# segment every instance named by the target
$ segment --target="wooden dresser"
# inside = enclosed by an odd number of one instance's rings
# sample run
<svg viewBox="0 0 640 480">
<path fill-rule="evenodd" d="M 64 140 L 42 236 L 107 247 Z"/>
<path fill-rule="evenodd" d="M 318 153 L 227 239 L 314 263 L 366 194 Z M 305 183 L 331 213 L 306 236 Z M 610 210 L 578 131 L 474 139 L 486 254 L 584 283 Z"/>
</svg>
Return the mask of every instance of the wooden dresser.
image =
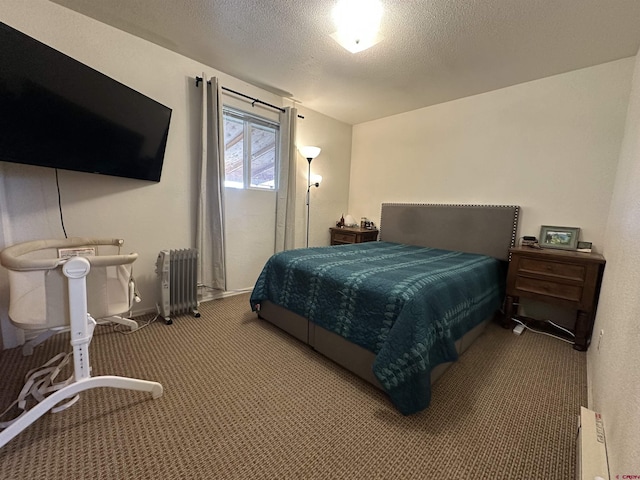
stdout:
<svg viewBox="0 0 640 480">
<path fill-rule="evenodd" d="M 548 249 L 539 249 L 528 247 L 518 247 L 510 249 L 511 257 L 507 279 L 505 317 L 505 327 L 510 327 L 515 305 L 521 296 L 547 303 L 577 310 L 577 316 L 574 331 L 574 348 L 578 350 L 586 350 L 590 342 L 605 262 L 604 257 L 600 254 Z"/>
<path fill-rule="evenodd" d="M 330 230 L 330 245 L 337 245 L 359 243 L 374 241 L 376 241 L 379 233 L 377 229 L 365 229 L 357 227 L 332 227 Z"/>
</svg>

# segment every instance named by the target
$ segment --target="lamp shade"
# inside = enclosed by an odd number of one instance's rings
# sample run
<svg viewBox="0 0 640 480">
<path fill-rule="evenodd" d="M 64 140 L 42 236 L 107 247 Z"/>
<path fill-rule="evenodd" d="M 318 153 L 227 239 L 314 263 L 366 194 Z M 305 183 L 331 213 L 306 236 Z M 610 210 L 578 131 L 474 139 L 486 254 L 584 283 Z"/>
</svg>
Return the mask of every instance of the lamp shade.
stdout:
<svg viewBox="0 0 640 480">
<path fill-rule="evenodd" d="M 317 157 L 320 153 L 321 152 L 321 148 L 320 147 L 310 146 L 304 146 L 300 148 L 299 149 L 299 150 L 302 156 L 307 159 L 313 159 Z"/>
</svg>

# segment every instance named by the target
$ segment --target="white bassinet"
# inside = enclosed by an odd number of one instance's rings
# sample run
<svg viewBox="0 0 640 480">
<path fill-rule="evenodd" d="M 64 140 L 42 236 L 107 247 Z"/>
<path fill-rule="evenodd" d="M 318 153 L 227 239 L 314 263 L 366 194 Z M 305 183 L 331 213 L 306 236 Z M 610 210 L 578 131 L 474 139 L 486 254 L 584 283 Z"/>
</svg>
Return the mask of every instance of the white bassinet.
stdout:
<svg viewBox="0 0 640 480">
<path fill-rule="evenodd" d="M 137 253 L 123 254 L 119 253 L 124 240 L 118 239 L 69 238 L 65 239 L 31 241 L 8 247 L 0 253 L 0 263 L 9 270 L 10 296 L 9 318 L 16 327 L 26 330 L 46 330 L 23 346 L 24 355 L 31 354 L 34 346 L 42 342 L 54 334 L 66 330 L 69 324 L 68 285 L 60 264 L 71 255 L 85 256 L 92 266 L 86 280 L 88 311 L 98 322 L 107 321 L 123 324 L 134 331 L 138 326 L 136 322 L 120 315 L 128 314 L 136 297 L 135 286 L 132 275 L 132 266 L 137 257 Z"/>
<path fill-rule="evenodd" d="M 110 319 L 130 309 L 133 292 L 131 266 L 138 254 L 120 255 L 121 239 L 106 239 L 71 238 L 63 240 L 46 240 L 27 242 L 9 247 L 0 253 L 0 263 L 9 270 L 10 292 L 9 318 L 17 327 L 25 329 L 46 329 L 47 336 L 61 329 L 69 330 L 72 353 L 57 355 L 35 372 L 27 374 L 26 383 L 14 405 L 24 411 L 16 418 L 7 422 L 0 422 L 0 448 L 48 411 L 57 412 L 69 407 L 79 399 L 79 393 L 91 388 L 106 387 L 150 392 L 155 399 L 163 394 L 161 383 L 125 377 L 104 375 L 91 378 L 89 348 L 96 323 L 93 316 Z M 73 358 L 74 373 L 67 381 L 53 382 L 59 370 L 69 358 Z M 26 399 L 30 395 L 38 402 L 28 409 Z M 57 367 L 51 366 L 59 357 L 63 362 Z M 130 319 L 122 319 L 137 325 Z"/>
</svg>

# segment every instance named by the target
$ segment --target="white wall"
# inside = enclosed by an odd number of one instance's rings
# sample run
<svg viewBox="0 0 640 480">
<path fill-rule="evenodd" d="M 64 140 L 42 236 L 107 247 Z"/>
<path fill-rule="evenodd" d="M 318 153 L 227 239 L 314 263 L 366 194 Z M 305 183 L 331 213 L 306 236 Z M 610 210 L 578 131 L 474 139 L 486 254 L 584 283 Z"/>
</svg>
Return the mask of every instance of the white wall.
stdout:
<svg viewBox="0 0 640 480">
<path fill-rule="evenodd" d="M 153 183 L 77 172 L 59 171 L 62 203 L 68 236 L 93 236 L 120 237 L 125 239 L 125 250 L 140 253 L 134 271 L 143 300 L 136 312 L 154 310 L 157 299 L 155 263 L 158 252 L 162 249 L 195 246 L 196 175 L 199 149 L 200 111 L 199 92 L 194 83 L 195 75 L 219 76 L 222 85 L 276 105 L 283 105 L 283 99 L 204 65 L 45 0 L 0 0 L 0 21 L 13 27 L 92 67 L 173 109 L 161 183 Z M 6 203 L 0 211 L 3 226 L 0 247 L 26 240 L 63 237 L 59 219 L 54 170 L 0 162 L 0 186 L 5 189 Z M 300 120 L 303 141 L 317 143 L 329 154 L 324 156 L 327 180 L 330 176 L 332 162 L 340 162 L 339 169 L 346 169 L 348 179 L 351 127 L 306 109 L 306 120 Z M 332 208 L 331 217 L 339 214 L 346 204 L 348 183 L 326 181 L 321 194 Z M 20 340 L 8 324 L 5 304 L 0 303 L 0 321 L 5 349 L 18 344 Z M 304 217 L 299 217 L 297 223 L 298 246 L 304 245 Z M 7 279 L 5 271 L 0 271 L 0 296 L 7 298 Z M 314 232 L 314 242 L 328 244 L 323 232 Z M 327 222 L 328 212 L 319 212 L 316 223 Z M 299 209 L 303 213 L 304 195 L 298 196 Z M 247 235 L 255 235 L 255 230 L 248 227 Z"/>
<path fill-rule="evenodd" d="M 349 189 L 352 134 L 351 126 L 298 105 L 299 114 L 306 118 L 298 123 L 297 146 L 314 145 L 322 148 L 320 155 L 311 163 L 311 174 L 319 174 L 324 178 L 319 188 L 312 188 L 310 194 L 310 234 L 309 247 L 330 245 L 329 227 L 335 226 L 342 213 L 347 214 L 348 193 Z M 297 186 L 299 200 L 296 210 L 297 225 L 296 236 L 298 245 L 304 245 L 306 230 L 306 206 L 304 198 L 306 196 L 308 161 L 299 155 Z"/>
<path fill-rule="evenodd" d="M 607 262 L 594 331 L 594 346 L 588 351 L 588 375 L 592 408 L 603 414 L 611 478 L 622 478 L 626 475 L 640 475 L 640 248 L 640 54 L 635 59 L 635 70 L 624 137 L 618 167 L 604 243 L 604 252 Z M 600 331 L 604 332 L 601 341 L 597 340 Z"/>
<path fill-rule="evenodd" d="M 276 223 L 275 219 L 276 203 L 276 192 L 269 190 L 225 188 L 225 223 L 228 227 L 225 237 L 225 261 L 227 266 L 226 287 L 228 291 L 242 291 L 252 288 L 261 271 L 264 264 L 274 252 Z"/>
<path fill-rule="evenodd" d="M 628 100 L 633 58 L 618 61 L 417 110 L 354 126 L 349 199 L 349 211 L 357 218 L 364 216 L 378 219 L 381 202 L 469 203 L 516 204 L 522 207 L 520 235 L 538 235 L 542 224 L 581 227 L 583 240 L 592 241 L 596 250 L 601 250 Z"/>
</svg>

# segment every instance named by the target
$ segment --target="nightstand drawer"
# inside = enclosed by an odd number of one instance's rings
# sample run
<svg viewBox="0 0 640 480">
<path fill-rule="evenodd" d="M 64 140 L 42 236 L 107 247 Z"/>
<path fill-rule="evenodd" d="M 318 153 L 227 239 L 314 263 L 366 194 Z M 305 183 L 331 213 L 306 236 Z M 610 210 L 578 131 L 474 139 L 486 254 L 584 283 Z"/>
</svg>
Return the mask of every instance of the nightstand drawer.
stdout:
<svg viewBox="0 0 640 480">
<path fill-rule="evenodd" d="M 373 241 L 377 241 L 378 230 L 374 229 L 366 229 L 354 227 L 332 227 L 330 230 L 330 244 L 335 245 L 354 244 Z"/>
<path fill-rule="evenodd" d="M 333 241 L 337 242 L 348 243 L 355 243 L 356 237 L 355 235 L 344 234 L 340 233 L 335 233 L 333 236 Z"/>
<path fill-rule="evenodd" d="M 539 260 L 525 257 L 520 259 L 518 269 L 518 274 L 523 272 L 547 275 L 564 278 L 580 282 L 584 281 L 586 274 L 586 269 L 584 265 L 556 262 L 545 260 Z"/>
<path fill-rule="evenodd" d="M 546 297 L 551 297 L 572 302 L 580 302 L 582 299 L 583 289 L 581 286 L 564 284 L 556 282 L 540 280 L 528 277 L 518 276 L 515 282 L 515 295 L 521 295 L 527 293 L 542 295 Z"/>
</svg>

